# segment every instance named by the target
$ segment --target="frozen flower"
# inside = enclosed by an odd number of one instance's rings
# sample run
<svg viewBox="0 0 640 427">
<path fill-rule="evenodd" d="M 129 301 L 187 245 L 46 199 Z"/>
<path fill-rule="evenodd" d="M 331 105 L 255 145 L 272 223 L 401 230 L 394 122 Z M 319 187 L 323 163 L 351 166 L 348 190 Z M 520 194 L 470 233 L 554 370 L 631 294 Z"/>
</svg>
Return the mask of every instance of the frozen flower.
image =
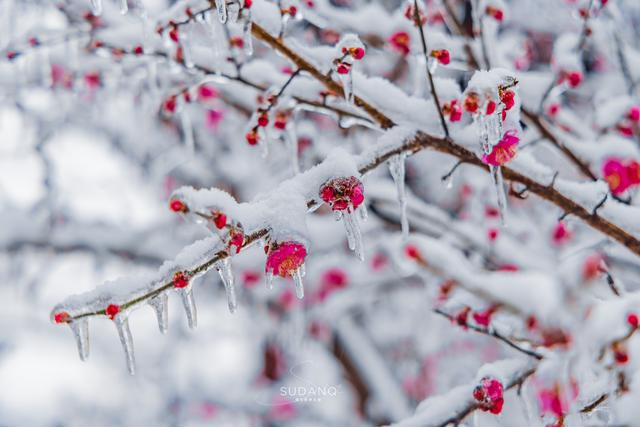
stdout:
<svg viewBox="0 0 640 427">
<path fill-rule="evenodd" d="M 501 166 L 508 162 L 516 155 L 519 138 L 515 131 L 507 131 L 504 135 L 500 142 L 493 147 L 491 153 L 483 155 L 482 161 L 486 164 L 494 166 Z"/>
<path fill-rule="evenodd" d="M 431 56 L 437 60 L 440 63 L 444 65 L 448 65 L 450 62 L 450 54 L 448 50 L 446 49 L 441 49 L 437 50 L 432 50 L 431 52 Z"/>
<path fill-rule="evenodd" d="M 489 412 L 493 414 L 500 414 L 504 403 L 503 393 L 504 391 L 502 383 L 496 379 L 492 378 L 483 378 L 478 386 L 474 389 L 473 394 L 474 399 L 478 402 L 479 406 L 482 411 Z"/>
<path fill-rule="evenodd" d="M 488 15 L 494 18 L 495 20 L 499 22 L 503 21 L 504 17 L 504 13 L 501 9 L 490 5 L 486 7 L 485 12 Z"/>
<path fill-rule="evenodd" d="M 215 87 L 209 85 L 203 84 L 198 89 L 198 98 L 201 100 L 205 101 L 218 96 L 218 92 Z"/>
<path fill-rule="evenodd" d="M 364 200 L 363 186 L 359 179 L 353 176 L 349 177 L 335 178 L 326 182 L 320 189 L 320 198 L 331 206 L 334 211 L 346 211 L 350 212 L 358 208 Z"/>
<path fill-rule="evenodd" d="M 628 173 L 627 168 L 621 160 L 615 158 L 611 158 L 606 160 L 603 166 L 603 174 L 613 195 L 618 195 L 623 193 L 628 189 L 631 184 Z"/>
<path fill-rule="evenodd" d="M 451 101 L 444 104 L 442 108 L 444 115 L 449 117 L 449 120 L 452 122 L 460 121 L 462 117 L 463 112 L 462 107 L 458 101 L 454 99 Z"/>
<path fill-rule="evenodd" d="M 408 33 L 404 31 L 400 31 L 395 33 L 389 38 L 389 42 L 392 47 L 397 51 L 403 54 L 403 55 L 407 55 L 410 51 L 410 37 Z"/>
<path fill-rule="evenodd" d="M 564 243 L 570 239 L 572 234 L 570 230 L 567 227 L 565 221 L 559 221 L 555 226 L 553 232 L 553 242 L 558 245 Z"/>
<path fill-rule="evenodd" d="M 304 245 L 297 242 L 292 241 L 288 242 L 278 243 L 269 246 L 265 268 L 265 272 L 273 274 L 282 277 L 289 277 L 294 275 L 295 273 L 304 263 L 307 251 Z"/>
</svg>

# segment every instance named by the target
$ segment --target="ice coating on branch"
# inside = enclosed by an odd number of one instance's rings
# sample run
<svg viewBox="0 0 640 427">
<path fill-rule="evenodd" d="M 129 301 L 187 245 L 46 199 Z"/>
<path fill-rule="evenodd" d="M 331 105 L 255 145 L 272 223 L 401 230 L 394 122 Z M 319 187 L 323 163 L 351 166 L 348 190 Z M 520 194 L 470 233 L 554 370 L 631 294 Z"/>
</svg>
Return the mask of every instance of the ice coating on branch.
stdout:
<svg viewBox="0 0 640 427">
<path fill-rule="evenodd" d="M 165 292 L 161 292 L 160 294 L 154 297 L 149 300 L 149 305 L 154 309 L 156 316 L 160 332 L 164 334 L 168 331 L 168 294 Z"/>
<path fill-rule="evenodd" d="M 396 186 L 397 196 L 401 212 L 401 228 L 403 237 L 406 239 L 409 233 L 409 225 L 407 217 L 407 201 L 405 187 L 405 163 L 406 153 L 402 151 L 402 153 L 395 155 L 388 160 L 389 171 Z"/>
<path fill-rule="evenodd" d="M 116 327 L 122 347 L 124 352 L 128 370 L 131 375 L 134 375 L 136 370 L 134 349 L 132 336 L 130 331 L 128 319 L 128 313 L 121 313 L 114 317 L 113 322 Z"/>
</svg>

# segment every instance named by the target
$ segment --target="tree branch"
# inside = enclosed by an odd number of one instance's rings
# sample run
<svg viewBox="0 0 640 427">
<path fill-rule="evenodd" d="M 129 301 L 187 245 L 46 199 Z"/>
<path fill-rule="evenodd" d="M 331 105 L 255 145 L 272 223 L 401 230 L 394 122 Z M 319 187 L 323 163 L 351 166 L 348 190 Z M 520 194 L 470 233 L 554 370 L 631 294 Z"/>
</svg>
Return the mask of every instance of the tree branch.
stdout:
<svg viewBox="0 0 640 427">
<path fill-rule="evenodd" d="M 441 105 L 434 82 L 432 73 L 429 67 L 429 55 L 425 36 L 420 17 L 420 12 L 418 6 L 418 0 L 414 0 L 414 6 L 413 17 L 415 26 L 418 28 L 425 62 L 426 71 L 431 93 L 438 112 L 441 124 L 446 138 L 449 138 L 449 130 L 445 120 Z"/>
</svg>

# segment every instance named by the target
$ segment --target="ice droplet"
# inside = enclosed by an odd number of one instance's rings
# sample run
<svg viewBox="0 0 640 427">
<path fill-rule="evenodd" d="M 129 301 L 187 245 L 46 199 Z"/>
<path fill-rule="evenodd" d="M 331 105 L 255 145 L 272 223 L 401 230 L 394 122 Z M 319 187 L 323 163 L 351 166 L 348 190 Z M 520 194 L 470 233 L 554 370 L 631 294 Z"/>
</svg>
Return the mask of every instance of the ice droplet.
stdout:
<svg viewBox="0 0 640 427">
<path fill-rule="evenodd" d="M 250 10 L 245 10 L 246 17 L 244 15 L 243 30 L 244 51 L 247 56 L 251 56 L 253 53 L 252 30 L 252 25 L 251 14 Z"/>
<path fill-rule="evenodd" d="M 220 23 L 224 24 L 227 22 L 228 18 L 228 12 L 227 7 L 226 0 L 217 0 L 216 3 L 216 9 L 218 17 Z"/>
<path fill-rule="evenodd" d="M 89 342 L 88 319 L 86 318 L 82 318 L 68 322 L 75 339 L 80 359 L 83 361 L 87 360 L 89 356 Z"/>
<path fill-rule="evenodd" d="M 304 268 L 302 265 L 300 268 L 296 269 L 293 275 L 293 279 L 295 283 L 296 295 L 298 299 L 303 299 L 304 295 L 304 289 L 302 277 L 303 277 L 305 273 Z"/>
<path fill-rule="evenodd" d="M 358 222 L 357 218 L 355 213 L 350 213 L 348 212 L 343 215 L 342 219 L 344 224 L 348 242 L 349 249 L 354 251 L 357 257 L 362 261 L 364 260 L 364 254 L 361 231 Z"/>
<path fill-rule="evenodd" d="M 168 329 L 168 295 L 164 292 L 150 299 L 148 303 L 154 310 L 156 314 L 159 329 L 161 333 L 165 334 Z"/>
<path fill-rule="evenodd" d="M 128 370 L 131 375 L 135 375 L 135 357 L 134 352 L 133 341 L 129 326 L 128 318 L 125 313 L 125 315 L 119 314 L 114 319 L 114 323 L 116 326 L 123 349 L 125 353 L 126 361 Z"/>
<path fill-rule="evenodd" d="M 347 102 L 352 103 L 353 101 L 353 83 L 351 69 L 345 74 L 338 74 L 338 75 L 343 87 L 344 96 Z"/>
<path fill-rule="evenodd" d="M 271 272 L 266 272 L 265 277 L 265 282 L 267 289 L 272 290 L 273 288 L 273 273 Z"/>
<path fill-rule="evenodd" d="M 189 327 L 192 329 L 197 326 L 197 311 L 193 294 L 192 286 L 190 285 L 185 288 L 179 289 L 180 296 L 184 307 L 188 322 Z"/>
<path fill-rule="evenodd" d="M 231 313 L 234 313 L 237 309 L 237 300 L 236 296 L 233 272 L 232 271 L 230 259 L 228 257 L 222 259 L 216 264 L 216 268 L 224 285 L 228 301 L 228 306 Z"/>
<path fill-rule="evenodd" d="M 92 13 L 94 16 L 98 16 L 102 14 L 102 0 L 91 0 L 91 5 Z"/>
<path fill-rule="evenodd" d="M 400 204 L 401 212 L 401 223 L 402 235 L 405 240 L 408 236 L 409 232 L 409 226 L 407 216 L 407 205 L 405 185 L 405 163 L 406 153 L 403 152 L 388 159 L 388 164 L 390 172 L 396 186 L 398 200 Z"/>
<path fill-rule="evenodd" d="M 120 0 L 120 13 L 123 15 L 127 14 L 128 10 L 129 10 L 128 1 L 129 0 Z"/>
</svg>

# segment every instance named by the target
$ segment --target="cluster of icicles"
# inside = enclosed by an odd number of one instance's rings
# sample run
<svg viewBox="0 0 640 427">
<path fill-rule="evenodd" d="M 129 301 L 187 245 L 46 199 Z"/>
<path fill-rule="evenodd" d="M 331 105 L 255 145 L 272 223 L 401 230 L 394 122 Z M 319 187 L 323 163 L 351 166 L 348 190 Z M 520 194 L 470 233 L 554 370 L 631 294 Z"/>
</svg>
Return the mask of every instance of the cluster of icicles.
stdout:
<svg viewBox="0 0 640 427">
<path fill-rule="evenodd" d="M 502 174 L 501 166 L 509 161 L 515 156 L 519 139 L 517 130 L 509 130 L 505 132 L 503 125 L 509 111 L 515 104 L 516 93 L 509 89 L 518 83 L 514 78 L 508 78 L 505 84 L 498 88 L 498 103 L 494 100 L 490 93 L 483 98 L 477 92 L 469 91 L 463 105 L 464 109 L 472 115 L 473 121 L 477 124 L 480 146 L 483 154 L 482 161 L 488 165 L 493 184 L 496 189 L 498 206 L 501 220 L 505 220 L 507 205 L 507 200 L 505 186 Z"/>
<path fill-rule="evenodd" d="M 132 337 L 129 326 L 128 317 L 133 308 L 145 302 L 155 310 L 160 331 L 166 333 L 168 326 L 168 292 L 177 292 L 181 299 L 190 329 L 197 326 L 197 313 L 193 291 L 194 280 L 209 268 L 216 268 L 224 285 L 230 312 L 235 312 L 237 308 L 237 300 L 233 274 L 230 259 L 233 254 L 237 254 L 248 244 L 242 225 L 217 208 L 209 208 L 205 211 L 193 210 L 182 200 L 173 197 L 168 205 L 172 211 L 204 223 L 212 232 L 217 234 L 225 246 L 226 250 L 217 261 L 208 267 L 194 266 L 189 269 L 181 269 L 172 273 L 170 282 L 165 283 L 142 298 L 119 305 L 112 301 L 105 301 L 106 306 L 98 312 L 110 318 L 116 327 L 124 351 L 129 372 L 133 375 L 135 371 L 135 360 Z M 345 226 L 349 247 L 362 260 L 364 256 L 362 237 L 358 221 L 366 219 L 366 211 L 363 186 L 358 178 L 352 176 L 329 179 L 319 188 L 319 197 L 330 206 L 337 220 L 342 220 Z M 303 281 L 307 249 L 300 239 L 273 240 L 268 235 L 263 239 L 266 256 L 265 271 L 267 287 L 271 290 L 274 276 L 294 279 L 297 297 L 302 299 L 304 295 Z M 81 360 L 87 360 L 89 353 L 89 341 L 88 318 L 98 313 L 82 313 L 72 316 L 74 310 L 66 308 L 64 304 L 53 309 L 51 317 L 56 324 L 68 324 L 74 335 Z"/>
</svg>

